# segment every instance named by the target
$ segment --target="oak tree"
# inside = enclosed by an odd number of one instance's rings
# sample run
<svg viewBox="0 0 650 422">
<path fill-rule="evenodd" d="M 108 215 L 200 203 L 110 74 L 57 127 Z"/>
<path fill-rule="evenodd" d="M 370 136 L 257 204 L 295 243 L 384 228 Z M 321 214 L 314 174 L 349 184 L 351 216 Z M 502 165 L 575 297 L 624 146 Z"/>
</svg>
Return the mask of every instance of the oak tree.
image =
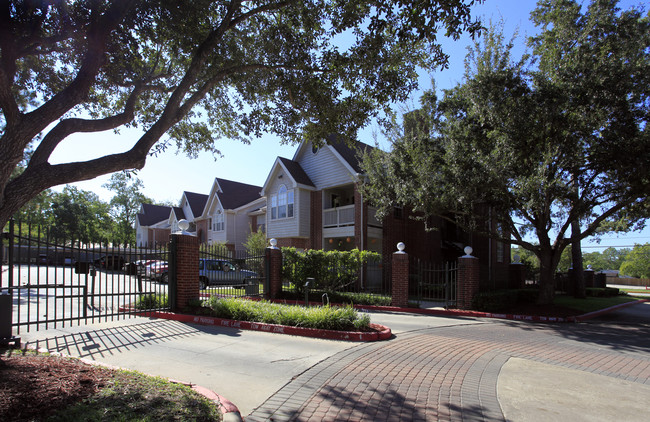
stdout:
<svg viewBox="0 0 650 422">
<path fill-rule="evenodd" d="M 437 39 L 440 33 L 455 38 L 465 29 L 474 35 L 481 26 L 469 16 L 472 0 L 399 0 L 380 2 L 353 0 L 119 0 L 38 1 L 4 0 L 0 4 L 0 228 L 27 201 L 49 187 L 92 178 L 121 170 L 143 168 L 149 154 L 173 144 L 191 157 L 205 151 L 217 153 L 219 137 L 247 141 L 266 133 L 276 134 L 288 142 L 306 138 L 320 141 L 333 132 L 352 139 L 367 120 L 395 101 L 403 101 L 416 86 L 417 67 L 445 65 L 447 59 Z M 93 132 L 117 130 L 122 127 L 138 127 L 143 133 L 127 150 L 82 161 L 54 164 L 49 161 L 57 146 L 72 134 L 85 134 L 85 148 L 102 151 Z M 34 149 L 22 174 L 11 176 L 28 148 Z"/>
</svg>

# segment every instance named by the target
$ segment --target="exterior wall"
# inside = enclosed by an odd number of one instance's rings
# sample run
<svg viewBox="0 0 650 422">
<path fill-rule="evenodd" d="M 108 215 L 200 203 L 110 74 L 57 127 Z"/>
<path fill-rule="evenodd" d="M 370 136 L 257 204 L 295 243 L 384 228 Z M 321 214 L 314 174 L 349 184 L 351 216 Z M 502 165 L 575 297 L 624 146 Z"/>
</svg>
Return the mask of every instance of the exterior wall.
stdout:
<svg viewBox="0 0 650 422">
<path fill-rule="evenodd" d="M 322 200 L 323 192 L 319 190 L 311 192 L 311 202 L 310 206 L 311 214 L 311 221 L 310 234 L 311 241 L 310 248 L 315 249 L 322 249 L 323 245 L 322 210 L 323 209 Z"/>
<path fill-rule="evenodd" d="M 310 245 L 311 241 L 307 238 L 277 238 L 277 248 L 288 247 L 294 247 L 298 249 L 310 249 Z"/>
<path fill-rule="evenodd" d="M 142 245 L 144 246 L 153 247 L 159 245 L 165 244 L 169 242 L 169 237 L 171 233 L 170 229 L 149 228 L 147 231 L 146 245 Z"/>
<path fill-rule="evenodd" d="M 361 198 L 362 197 L 355 184 L 354 194 L 355 216 L 355 225 L 354 229 L 355 247 L 361 249 L 368 249 L 368 208 L 367 204 L 363 203 Z"/>
<path fill-rule="evenodd" d="M 283 171 L 279 171 L 277 175 L 266 191 L 267 212 L 266 217 L 267 237 L 279 239 L 289 237 L 309 236 L 308 232 L 301 234 L 300 229 L 301 202 L 300 197 L 304 191 L 293 188 L 289 175 Z M 289 190 L 294 189 L 294 217 L 277 220 L 271 220 L 271 196 L 277 193 L 283 183 Z"/>
<path fill-rule="evenodd" d="M 196 231 L 199 242 L 200 243 L 207 243 L 209 236 L 208 220 L 207 219 L 203 219 L 201 220 L 195 221 L 196 225 Z"/>
<path fill-rule="evenodd" d="M 298 224 L 299 226 L 297 235 L 300 237 L 309 237 L 311 233 L 311 222 L 312 218 L 311 209 L 311 204 L 312 200 L 311 195 L 311 191 L 303 189 L 296 189 L 294 192 L 294 215 L 298 217 Z"/>
<path fill-rule="evenodd" d="M 441 234 L 441 230 L 425 231 L 424 223 L 420 221 L 416 221 L 409 217 L 408 210 L 403 208 L 401 217 L 398 217 L 393 214 L 387 216 L 383 223 L 382 255 L 389 258 L 396 249 L 397 243 L 404 242 L 406 246 L 406 251 L 411 257 L 432 262 L 440 263 L 447 260 L 445 252 L 442 247 Z M 432 220 L 435 227 L 439 227 L 439 219 Z"/>
<path fill-rule="evenodd" d="M 321 190 L 325 188 L 353 183 L 352 175 L 350 172 L 328 146 L 322 146 L 315 155 L 312 151 L 311 143 L 303 148 L 302 152 L 296 159 L 313 182 L 317 189 Z"/>
</svg>

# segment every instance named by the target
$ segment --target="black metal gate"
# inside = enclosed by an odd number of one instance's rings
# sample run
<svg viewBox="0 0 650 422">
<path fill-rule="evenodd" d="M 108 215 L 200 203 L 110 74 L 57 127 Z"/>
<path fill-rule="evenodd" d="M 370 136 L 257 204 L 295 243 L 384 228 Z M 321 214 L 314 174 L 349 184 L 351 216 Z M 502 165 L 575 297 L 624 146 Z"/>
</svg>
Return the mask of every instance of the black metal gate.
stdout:
<svg viewBox="0 0 650 422">
<path fill-rule="evenodd" d="M 262 297 L 268 290 L 267 270 L 264 250 L 258 251 L 232 250 L 220 244 L 202 245 L 199 250 L 199 282 L 201 298 L 206 299 L 212 297 Z"/>
<path fill-rule="evenodd" d="M 135 315 L 142 315 L 154 310 L 169 310 L 168 288 L 157 276 L 156 270 L 168 264 L 168 247 L 155 249 L 117 246 L 105 244 L 82 244 L 77 241 L 52 241 L 47 230 L 13 222 L 9 223 L 9 231 L 2 234 L 0 285 L 0 293 L 11 305 L 10 322 L 0 320 L 0 325 L 11 325 L 15 332 L 53 328 L 126 318 Z"/>
<path fill-rule="evenodd" d="M 419 302 L 417 303 L 427 302 L 433 306 L 443 306 L 447 308 L 456 306 L 457 288 L 457 262 L 451 262 L 435 263 L 421 261 L 413 257 L 410 262 L 409 289 L 409 296 Z"/>
</svg>

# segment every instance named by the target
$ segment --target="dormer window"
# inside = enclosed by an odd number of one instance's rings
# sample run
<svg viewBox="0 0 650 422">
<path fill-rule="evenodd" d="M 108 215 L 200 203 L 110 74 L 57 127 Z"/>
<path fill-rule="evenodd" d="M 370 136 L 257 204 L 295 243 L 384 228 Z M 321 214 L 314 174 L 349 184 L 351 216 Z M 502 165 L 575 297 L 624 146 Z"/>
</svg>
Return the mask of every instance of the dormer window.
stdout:
<svg viewBox="0 0 650 422">
<path fill-rule="evenodd" d="M 290 218 L 294 217 L 294 194 L 293 190 L 287 190 L 286 185 L 281 185 L 277 193 L 271 196 L 271 220 Z"/>
</svg>

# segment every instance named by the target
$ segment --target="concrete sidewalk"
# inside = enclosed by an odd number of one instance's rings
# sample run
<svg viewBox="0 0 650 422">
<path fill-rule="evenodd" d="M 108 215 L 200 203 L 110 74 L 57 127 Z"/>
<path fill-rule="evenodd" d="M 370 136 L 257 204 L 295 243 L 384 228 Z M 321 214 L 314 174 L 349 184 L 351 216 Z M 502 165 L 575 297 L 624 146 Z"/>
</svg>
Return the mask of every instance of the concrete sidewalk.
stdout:
<svg viewBox="0 0 650 422">
<path fill-rule="evenodd" d="M 247 420 L 449 420 L 647 420 L 647 405 L 650 395 L 650 302 L 615 311 L 639 315 L 637 322 L 626 323 L 613 316 L 580 324 L 539 324 L 475 318 L 456 318 L 383 312 L 371 314 L 372 321 L 392 328 L 395 337 L 387 341 L 364 344 L 306 338 L 141 318 L 116 323 L 21 334 L 24 340 L 34 346 L 201 385 L 217 392 L 233 402 Z"/>
</svg>

